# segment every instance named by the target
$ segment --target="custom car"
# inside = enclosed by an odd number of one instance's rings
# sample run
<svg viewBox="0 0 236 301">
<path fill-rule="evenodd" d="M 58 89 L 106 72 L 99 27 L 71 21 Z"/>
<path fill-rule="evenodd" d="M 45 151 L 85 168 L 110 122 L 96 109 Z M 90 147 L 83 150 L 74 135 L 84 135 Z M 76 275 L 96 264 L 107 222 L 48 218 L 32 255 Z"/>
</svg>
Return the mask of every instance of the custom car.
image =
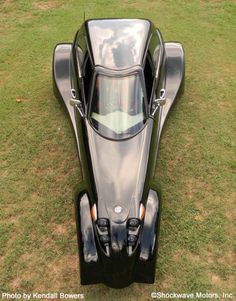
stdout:
<svg viewBox="0 0 236 301">
<path fill-rule="evenodd" d="M 73 43 L 60 43 L 56 45 L 53 55 L 53 81 L 55 94 L 64 106 L 71 122 L 79 157 L 77 164 L 81 165 L 82 181 L 75 190 L 74 196 L 80 266 L 80 278 L 82 284 L 104 283 L 110 287 L 121 288 L 127 286 L 133 282 L 154 283 L 161 206 L 158 194 L 153 185 L 153 180 L 161 134 L 167 116 L 175 100 L 183 93 L 185 68 L 183 46 L 177 42 L 164 42 L 160 30 L 148 19 L 118 19 L 96 19 L 86 20 L 76 33 Z"/>
</svg>

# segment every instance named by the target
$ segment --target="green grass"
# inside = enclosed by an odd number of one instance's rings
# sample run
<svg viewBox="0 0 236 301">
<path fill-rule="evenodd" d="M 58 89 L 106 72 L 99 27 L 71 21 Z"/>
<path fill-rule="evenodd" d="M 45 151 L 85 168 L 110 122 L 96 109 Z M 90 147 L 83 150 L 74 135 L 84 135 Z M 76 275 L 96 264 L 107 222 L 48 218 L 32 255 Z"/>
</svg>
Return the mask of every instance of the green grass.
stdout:
<svg viewBox="0 0 236 301">
<path fill-rule="evenodd" d="M 236 242 L 235 235 L 236 166 L 235 155 L 236 131 L 235 115 L 236 79 L 236 4 L 232 1 L 97 1 L 86 5 L 86 1 L 35 1 L 0 1 L 0 32 L 1 36 L 0 51 L 0 291 L 23 292 L 37 292 L 62 291 L 72 293 L 84 293 L 87 300 L 151 300 L 151 291 L 176 292 L 233 292 L 236 297 L 235 260 Z M 86 18 L 101 17 L 148 17 L 160 28 L 165 40 L 182 41 L 186 54 L 186 76 L 185 93 L 172 110 L 164 130 L 155 177 L 155 182 L 162 196 L 163 208 L 162 213 L 159 254 L 156 267 L 156 281 L 154 285 L 134 284 L 122 290 L 114 290 L 101 285 L 80 287 L 76 236 L 72 195 L 73 189 L 80 180 L 81 176 L 71 129 L 63 111 L 52 92 L 51 65 L 53 47 L 57 42 L 71 42 L 75 32 L 82 22 L 85 10 Z"/>
</svg>

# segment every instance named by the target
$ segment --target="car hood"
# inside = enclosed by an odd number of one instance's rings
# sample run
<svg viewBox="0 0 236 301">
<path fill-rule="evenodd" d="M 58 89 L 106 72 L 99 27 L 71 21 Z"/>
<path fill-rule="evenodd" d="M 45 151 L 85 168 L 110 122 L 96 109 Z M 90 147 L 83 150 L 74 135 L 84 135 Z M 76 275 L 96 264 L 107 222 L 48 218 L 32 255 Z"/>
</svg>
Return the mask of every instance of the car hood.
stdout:
<svg viewBox="0 0 236 301">
<path fill-rule="evenodd" d="M 138 217 L 139 211 L 139 204 L 141 200 L 146 174 L 149 152 L 153 120 L 149 119 L 144 128 L 136 135 L 126 140 L 117 141 L 106 139 L 97 133 L 87 121 L 87 125 L 88 141 L 93 173 L 98 201 L 97 203 L 98 217 L 107 217 L 115 223 L 122 223 L 129 217 Z"/>
</svg>

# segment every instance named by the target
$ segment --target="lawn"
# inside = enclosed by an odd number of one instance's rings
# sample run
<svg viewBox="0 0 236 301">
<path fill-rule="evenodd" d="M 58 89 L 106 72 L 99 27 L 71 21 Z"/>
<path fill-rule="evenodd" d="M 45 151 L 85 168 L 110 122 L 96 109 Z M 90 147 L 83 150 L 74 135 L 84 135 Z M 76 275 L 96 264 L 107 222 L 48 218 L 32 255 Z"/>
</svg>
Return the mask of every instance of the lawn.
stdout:
<svg viewBox="0 0 236 301">
<path fill-rule="evenodd" d="M 236 132 L 235 112 L 236 102 L 236 6 L 234 1 L 95 1 L 44 1 L 0 0 L 0 7 L 0 151 L 0 292 L 54 292 L 83 293 L 86 300 L 151 300 L 151 291 L 174 292 L 232 292 L 236 297 L 235 258 L 236 247 L 235 228 L 236 178 L 235 174 L 236 164 L 235 156 Z M 71 42 L 75 32 L 83 21 L 84 11 L 86 18 L 109 17 L 140 17 L 149 18 L 160 28 L 165 40 L 182 41 L 186 55 L 186 70 L 185 93 L 171 112 L 163 133 L 158 162 L 154 180 L 163 200 L 159 253 L 156 268 L 156 280 L 154 285 L 134 284 L 122 290 L 111 289 L 102 284 L 91 286 L 80 286 L 76 235 L 72 191 L 81 178 L 74 142 L 70 126 L 62 108 L 53 95 L 51 74 L 52 54 L 55 44 L 59 42 Z"/>
</svg>

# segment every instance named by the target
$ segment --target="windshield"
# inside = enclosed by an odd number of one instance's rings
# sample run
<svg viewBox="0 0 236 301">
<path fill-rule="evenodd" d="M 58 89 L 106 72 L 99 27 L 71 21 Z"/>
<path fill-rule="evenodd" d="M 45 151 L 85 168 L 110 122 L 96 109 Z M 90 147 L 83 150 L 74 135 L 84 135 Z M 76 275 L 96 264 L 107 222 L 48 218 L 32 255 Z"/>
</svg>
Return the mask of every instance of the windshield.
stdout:
<svg viewBox="0 0 236 301">
<path fill-rule="evenodd" d="M 92 124 L 101 134 L 110 138 L 119 139 L 125 138 L 135 134 L 142 128 L 145 122 L 145 106 L 143 89 L 142 88 L 139 73 L 119 78 L 104 76 L 106 75 L 97 75 L 95 82 L 90 113 Z"/>
</svg>

